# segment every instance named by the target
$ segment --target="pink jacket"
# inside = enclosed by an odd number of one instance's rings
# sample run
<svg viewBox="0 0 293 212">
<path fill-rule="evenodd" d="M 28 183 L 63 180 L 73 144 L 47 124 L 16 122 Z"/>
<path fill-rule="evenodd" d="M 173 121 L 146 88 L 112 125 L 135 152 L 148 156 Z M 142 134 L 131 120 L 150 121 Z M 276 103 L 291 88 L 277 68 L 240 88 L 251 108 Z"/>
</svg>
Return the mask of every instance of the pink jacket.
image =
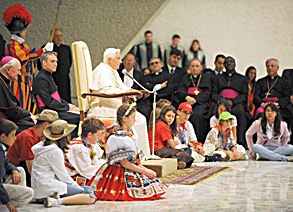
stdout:
<svg viewBox="0 0 293 212">
<path fill-rule="evenodd" d="M 276 136 L 274 136 L 270 139 L 267 138 L 266 134 L 263 133 L 261 126 L 261 118 L 255 121 L 254 121 L 250 128 L 247 130 L 246 135 L 246 139 L 249 150 L 252 151 L 253 140 L 252 137 L 257 131 L 257 144 L 261 144 L 267 146 L 281 146 L 285 145 L 289 142 L 290 134 L 288 130 L 286 122 L 282 121 L 281 120 L 280 129 L 280 135 Z"/>
</svg>

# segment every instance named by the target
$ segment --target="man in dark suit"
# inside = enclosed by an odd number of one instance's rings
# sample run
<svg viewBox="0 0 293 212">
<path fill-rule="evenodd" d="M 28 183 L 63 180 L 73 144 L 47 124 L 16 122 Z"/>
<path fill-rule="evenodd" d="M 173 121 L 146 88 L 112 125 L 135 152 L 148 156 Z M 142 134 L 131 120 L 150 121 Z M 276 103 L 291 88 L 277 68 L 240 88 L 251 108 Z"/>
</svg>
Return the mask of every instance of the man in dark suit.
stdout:
<svg viewBox="0 0 293 212">
<path fill-rule="evenodd" d="M 163 71 L 170 74 L 170 78 L 167 85 L 167 88 L 169 92 L 169 95 L 165 97 L 167 99 L 171 101 L 175 107 L 176 108 L 177 108 L 180 102 L 174 101 L 174 97 L 177 93 L 180 81 L 185 74 L 186 76 L 187 70 L 186 68 L 183 69 L 178 67 L 178 64 L 179 62 L 182 58 L 182 53 L 180 50 L 176 49 L 172 49 L 168 57 L 169 58 L 169 62 L 168 65 L 163 67 Z"/>
<path fill-rule="evenodd" d="M 123 70 L 127 71 L 128 75 L 132 76 L 134 79 L 140 83 L 142 82 L 143 76 L 142 72 L 141 72 L 134 68 L 136 63 L 134 55 L 129 53 L 124 57 L 123 62 L 124 69 L 120 70 L 118 70 L 119 75 L 122 80 L 127 86 L 137 90 L 139 90 L 143 89 L 138 86 L 132 79 L 127 76 L 123 74 Z"/>
</svg>

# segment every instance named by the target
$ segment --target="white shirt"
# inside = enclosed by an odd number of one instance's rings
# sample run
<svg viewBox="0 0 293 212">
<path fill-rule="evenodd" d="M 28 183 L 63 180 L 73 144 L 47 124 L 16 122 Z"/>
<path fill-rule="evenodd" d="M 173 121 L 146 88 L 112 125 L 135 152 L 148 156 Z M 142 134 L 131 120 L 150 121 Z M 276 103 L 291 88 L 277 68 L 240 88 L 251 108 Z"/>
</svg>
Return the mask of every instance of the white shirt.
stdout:
<svg viewBox="0 0 293 212">
<path fill-rule="evenodd" d="M 185 126 L 185 127 L 187 130 L 186 132 L 186 130 L 182 133 L 184 133 L 187 140 L 187 143 L 193 141 L 197 141 L 197 137 L 194 130 L 193 125 L 188 121 L 186 121 Z M 179 137 L 179 132 L 174 139 L 175 141 L 177 141 L 175 140 L 180 141 L 178 135 Z"/>
<path fill-rule="evenodd" d="M 67 168 L 67 170 L 70 176 L 73 176 L 79 173 L 79 174 L 88 179 L 90 179 L 95 175 L 98 170 L 106 161 L 102 159 L 101 158 L 103 154 L 104 151 L 96 144 L 92 145 L 92 151 L 96 152 L 96 155 L 92 160 L 90 156 L 91 154 L 91 150 L 83 144 L 74 144 L 72 145 L 71 145 L 67 155 L 68 160 L 71 166 L 75 168 L 75 170 L 71 170 Z"/>
<path fill-rule="evenodd" d="M 31 186 L 34 190 L 34 198 L 38 199 L 43 198 L 50 196 L 55 192 L 57 192 L 62 195 L 67 193 L 67 184 L 75 185 L 78 186 L 74 180 L 69 176 L 65 167 L 64 160 L 64 156 L 63 152 L 56 144 L 52 144 L 44 147 L 44 141 L 41 141 L 32 147 L 32 151 L 35 156 L 32 168 L 31 177 Z"/>
<path fill-rule="evenodd" d="M 129 87 L 131 88 L 133 85 L 133 80 L 125 74 L 123 80 L 124 84 Z M 133 67 L 130 71 L 127 71 L 126 69 L 122 69 L 124 70 L 131 76 L 134 77 L 133 75 L 134 69 Z M 123 71 L 122 72 L 123 74 Z"/>
</svg>

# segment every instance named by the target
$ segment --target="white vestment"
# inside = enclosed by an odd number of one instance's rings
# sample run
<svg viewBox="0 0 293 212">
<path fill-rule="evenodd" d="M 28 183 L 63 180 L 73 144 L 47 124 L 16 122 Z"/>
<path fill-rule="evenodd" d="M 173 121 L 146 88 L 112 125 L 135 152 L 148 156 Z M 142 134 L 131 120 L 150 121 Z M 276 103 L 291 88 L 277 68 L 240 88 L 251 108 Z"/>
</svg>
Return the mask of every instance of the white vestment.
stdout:
<svg viewBox="0 0 293 212">
<path fill-rule="evenodd" d="M 125 85 L 122 81 L 117 71 L 111 68 L 108 64 L 101 62 L 94 70 L 92 73 L 92 81 L 90 85 L 90 89 L 94 92 L 97 92 L 103 94 L 116 94 L 123 93 L 132 88 Z M 91 107 L 88 113 L 88 115 L 92 114 L 102 118 L 115 118 L 116 122 L 116 115 L 118 107 L 122 104 L 122 98 L 104 98 L 94 97 L 91 103 Z M 148 139 L 147 134 L 147 127 L 146 118 L 142 114 L 137 111 L 136 114 L 136 121 L 133 127 L 138 135 L 139 148 L 144 152 L 146 157 L 150 156 L 150 151 Z"/>
</svg>

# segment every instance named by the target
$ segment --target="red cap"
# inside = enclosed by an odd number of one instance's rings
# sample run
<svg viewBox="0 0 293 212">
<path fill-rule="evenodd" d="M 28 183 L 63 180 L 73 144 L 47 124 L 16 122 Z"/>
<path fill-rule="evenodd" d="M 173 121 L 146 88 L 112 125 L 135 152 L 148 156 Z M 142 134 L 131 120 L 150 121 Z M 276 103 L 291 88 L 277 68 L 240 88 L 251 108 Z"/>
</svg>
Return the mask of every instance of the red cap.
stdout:
<svg viewBox="0 0 293 212">
<path fill-rule="evenodd" d="M 191 112 L 192 114 L 192 108 L 191 104 L 187 102 L 184 102 L 180 104 L 178 108 L 178 110 L 182 110 L 186 112 Z"/>
</svg>

